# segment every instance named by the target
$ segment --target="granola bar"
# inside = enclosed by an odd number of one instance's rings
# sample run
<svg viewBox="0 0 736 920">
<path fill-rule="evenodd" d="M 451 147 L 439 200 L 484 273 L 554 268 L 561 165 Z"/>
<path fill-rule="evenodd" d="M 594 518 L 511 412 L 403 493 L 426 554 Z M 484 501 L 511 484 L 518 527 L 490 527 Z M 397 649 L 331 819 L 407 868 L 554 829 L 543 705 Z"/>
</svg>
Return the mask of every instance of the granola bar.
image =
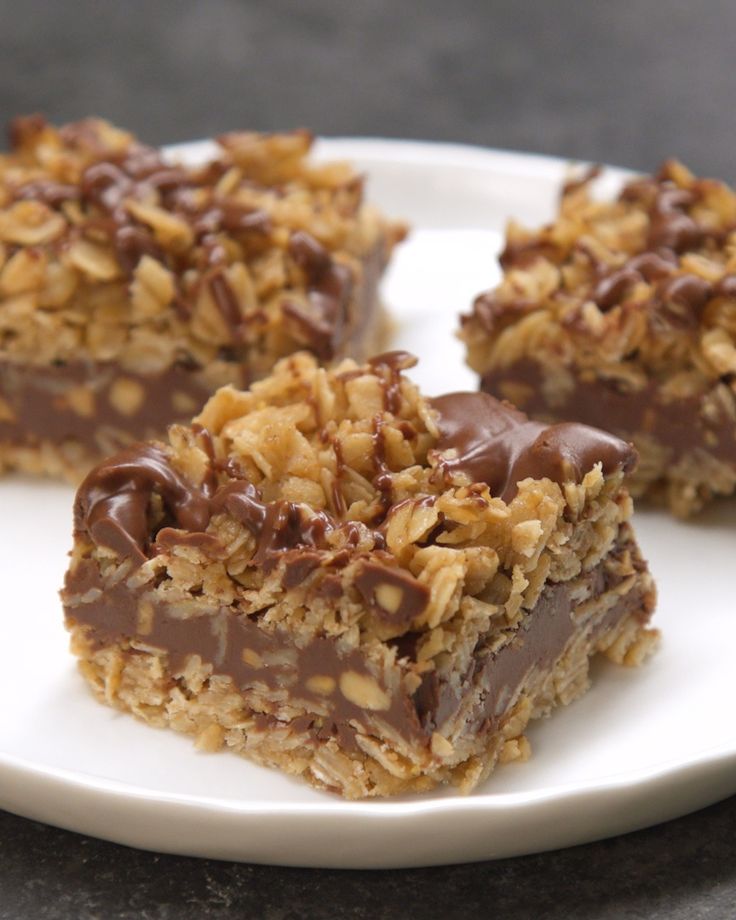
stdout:
<svg viewBox="0 0 736 920">
<path fill-rule="evenodd" d="M 382 342 L 385 320 L 378 304 L 377 285 L 392 248 L 405 232 L 363 202 L 363 179 L 346 163 L 317 164 L 308 157 L 312 140 L 306 131 L 280 135 L 230 134 L 217 138 L 217 154 L 197 168 L 175 163 L 105 121 L 89 119 L 56 129 L 37 116 L 14 120 L 10 128 L 11 153 L 0 157 L 0 466 L 79 479 L 95 461 L 137 439 L 163 436 L 168 423 L 190 419 L 216 389 L 229 382 L 242 387 L 270 372 L 278 359 L 306 347 L 326 362 L 348 354 L 361 358 L 375 352 Z"/>
<path fill-rule="evenodd" d="M 697 178 L 678 162 L 665 162 L 657 175 L 628 182 L 615 200 L 597 200 L 591 192 L 596 169 L 564 187 L 558 216 L 554 223 L 532 232 L 511 224 L 502 256 L 503 279 L 496 289 L 480 296 L 461 326 L 470 364 L 481 376 L 481 389 L 511 400 L 530 415 L 546 420 L 569 419 L 603 426 L 636 445 L 641 461 L 629 484 L 632 492 L 665 503 L 679 516 L 692 514 L 717 495 L 736 491 L 736 193 L 718 180 Z"/>
<path fill-rule="evenodd" d="M 596 429 L 574 424 L 544 426 L 484 393 L 457 393 L 426 400 L 404 372 L 416 362 L 408 354 L 394 351 L 360 366 L 349 360 L 328 372 L 305 352 L 279 362 L 272 375 L 242 392 L 226 386 L 212 397 L 192 425 L 172 425 L 168 442 L 136 445 L 96 467 L 77 491 L 75 537 L 63 595 L 66 623 L 84 676 L 100 700 L 151 723 L 193 734 L 200 749 L 224 747 L 348 797 L 387 796 L 450 783 L 469 792 L 500 763 L 528 757 L 527 723 L 586 691 L 590 657 L 601 651 L 616 663 L 638 664 L 653 646 L 657 633 L 645 627 L 654 606 L 654 586 L 629 524 L 632 503 L 624 484 L 636 457 L 630 445 Z"/>
</svg>

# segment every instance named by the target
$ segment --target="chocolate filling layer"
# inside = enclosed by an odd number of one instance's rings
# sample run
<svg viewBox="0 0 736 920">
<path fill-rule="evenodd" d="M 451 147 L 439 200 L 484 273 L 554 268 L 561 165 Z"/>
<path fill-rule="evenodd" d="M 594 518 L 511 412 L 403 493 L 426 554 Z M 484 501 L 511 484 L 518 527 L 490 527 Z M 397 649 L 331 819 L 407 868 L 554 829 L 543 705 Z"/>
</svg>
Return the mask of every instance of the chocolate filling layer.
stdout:
<svg viewBox="0 0 736 920">
<path fill-rule="evenodd" d="M 121 446 L 153 434 L 160 436 L 171 422 L 189 420 L 211 393 L 211 389 L 201 380 L 196 371 L 176 365 L 156 374 L 132 374 L 113 362 L 77 362 L 48 367 L 43 367 L 0 361 L 0 395 L 13 418 L 0 415 L 0 441 L 16 446 L 33 447 L 44 441 L 59 443 L 74 439 L 96 454 L 102 449 L 101 437 L 106 445 Z M 240 368 L 233 367 L 236 379 Z"/>
<path fill-rule="evenodd" d="M 550 670 L 576 631 L 574 597 L 609 589 L 618 580 L 606 575 L 605 561 L 588 574 L 572 582 L 546 585 L 534 609 L 507 645 L 494 653 L 479 645 L 470 669 L 454 691 L 448 682 L 430 675 L 412 697 L 402 688 L 393 692 L 379 680 L 359 650 L 340 650 L 335 639 L 314 638 L 300 648 L 286 631 L 261 629 L 256 618 L 222 607 L 187 617 L 184 608 L 158 599 L 149 589 L 131 589 L 123 582 L 105 583 L 95 561 L 87 559 L 68 572 L 63 595 L 67 625 L 88 627 L 88 638 L 95 649 L 135 641 L 166 653 L 171 677 L 182 670 L 189 655 L 197 655 L 218 674 L 230 677 L 242 692 L 261 686 L 268 691 L 287 691 L 290 700 L 308 710 L 299 727 L 323 739 L 325 733 L 341 731 L 341 739 L 356 730 L 349 722 L 365 727 L 368 710 L 413 743 L 427 744 L 435 727 L 443 724 L 460 708 L 467 693 L 476 693 L 476 703 L 466 717 L 473 730 L 492 731 L 511 706 L 531 669 Z M 649 605 L 636 589 L 621 597 L 603 617 L 583 627 L 594 635 L 633 612 L 646 619 Z M 352 672 L 380 687 L 372 702 L 364 707 L 343 693 L 345 675 Z"/>
<path fill-rule="evenodd" d="M 590 424 L 600 424 L 624 438 L 633 439 L 640 435 L 649 436 L 671 450 L 673 459 L 677 460 L 699 448 L 726 462 L 736 463 L 736 423 L 724 410 L 715 417 L 705 417 L 702 397 L 691 397 L 664 402 L 656 383 L 650 383 L 640 391 L 622 392 L 614 383 L 598 379 L 591 381 L 575 380 L 575 387 L 565 402 L 552 408 L 544 398 L 542 384 L 544 379 L 541 367 L 533 360 L 524 358 L 503 369 L 486 373 L 480 382 L 484 391 L 500 396 L 504 394 L 504 385 L 522 385 L 525 395 L 523 401 L 514 393 L 524 412 L 542 417 L 553 415 Z"/>
</svg>

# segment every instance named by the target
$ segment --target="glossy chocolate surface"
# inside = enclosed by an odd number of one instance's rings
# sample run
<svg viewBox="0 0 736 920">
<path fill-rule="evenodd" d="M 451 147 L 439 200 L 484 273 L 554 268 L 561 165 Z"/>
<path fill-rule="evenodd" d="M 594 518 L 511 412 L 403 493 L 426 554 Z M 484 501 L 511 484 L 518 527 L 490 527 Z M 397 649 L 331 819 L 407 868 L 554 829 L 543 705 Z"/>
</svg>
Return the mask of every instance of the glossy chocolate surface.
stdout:
<svg viewBox="0 0 736 920">
<path fill-rule="evenodd" d="M 501 402 L 484 392 L 476 393 L 455 393 L 435 398 L 430 401 L 439 414 L 438 426 L 441 434 L 436 446 L 439 451 L 453 451 L 454 455 L 440 459 L 440 467 L 446 474 L 463 473 L 472 481 L 487 483 L 493 495 L 509 501 L 516 495 L 518 482 L 527 478 L 537 479 L 548 478 L 557 483 L 577 482 L 600 461 L 605 475 L 618 470 L 630 471 L 636 463 L 636 453 L 629 444 L 596 428 L 574 423 L 547 425 L 532 421 L 509 404 Z"/>
</svg>

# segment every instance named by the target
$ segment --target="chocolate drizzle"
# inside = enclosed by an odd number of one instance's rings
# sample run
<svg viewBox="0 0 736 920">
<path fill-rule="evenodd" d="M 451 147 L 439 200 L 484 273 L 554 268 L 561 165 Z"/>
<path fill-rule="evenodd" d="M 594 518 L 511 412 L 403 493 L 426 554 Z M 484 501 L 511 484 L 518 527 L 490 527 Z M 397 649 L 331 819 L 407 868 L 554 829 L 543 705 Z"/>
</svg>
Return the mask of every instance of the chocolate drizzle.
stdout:
<svg viewBox="0 0 736 920">
<path fill-rule="evenodd" d="M 330 548 L 328 537 L 338 529 L 344 532 L 348 543 L 357 543 L 360 537 L 359 526 L 353 522 L 340 523 L 325 512 L 311 511 L 308 515 L 302 505 L 283 500 L 263 503 L 259 490 L 249 482 L 241 480 L 224 484 L 214 493 L 210 505 L 211 514 L 224 510 L 246 527 L 256 539 L 257 547 L 252 563 L 276 562 L 274 554 L 299 547 L 318 547 L 322 549 Z"/>
<path fill-rule="evenodd" d="M 673 178 L 673 165 L 667 161 L 656 177 L 647 177 L 629 182 L 621 191 L 619 200 L 638 203 L 648 213 L 649 225 L 644 251 L 632 256 L 621 266 L 613 269 L 599 259 L 591 258 L 594 276 L 591 297 L 604 312 L 624 302 L 635 285 L 642 282 L 656 285 L 653 294 L 641 306 L 646 307 L 655 325 L 664 321 L 679 327 L 696 327 L 710 296 L 736 296 L 736 284 L 732 293 L 725 293 L 730 286 L 715 286 L 693 274 L 679 270 L 679 255 L 704 245 L 713 240 L 721 242 L 729 230 L 702 227 L 688 211 L 698 200 L 707 179 L 696 181 L 689 189 L 678 186 Z M 475 315 L 488 328 L 487 307 L 476 300 Z M 500 303 L 494 312 L 498 315 L 513 309 L 513 305 Z M 576 244 L 576 248 L 583 250 L 585 244 Z M 584 176 L 581 181 L 585 185 L 589 180 Z"/>
<path fill-rule="evenodd" d="M 371 539 L 373 549 L 381 550 L 386 546 L 383 534 L 352 521 L 339 521 L 324 511 L 310 511 L 305 506 L 284 500 L 264 502 L 259 490 L 246 479 L 234 479 L 217 487 L 212 475 L 206 475 L 201 486 L 195 486 L 175 470 L 163 448 L 155 445 L 142 444 L 134 446 L 101 464 L 90 473 L 79 488 L 75 506 L 75 528 L 77 533 L 86 532 L 92 541 L 140 564 L 158 550 L 169 549 L 178 542 L 198 546 L 206 552 L 217 555 L 217 541 L 205 531 L 213 514 L 226 512 L 245 526 L 256 540 L 256 550 L 251 562 L 270 569 L 276 566 L 285 551 L 301 548 L 334 549 L 330 537 L 339 530 L 348 546 L 356 546 L 365 536 Z M 150 519 L 152 494 L 160 495 L 164 510 L 164 521 L 154 525 Z M 170 523 L 184 531 L 179 540 Z"/>
<path fill-rule="evenodd" d="M 686 273 L 669 279 L 661 285 L 658 292 L 661 299 L 663 311 L 671 322 L 675 324 L 694 327 L 698 325 L 703 311 L 712 294 L 713 286 L 703 279 L 690 273 Z"/>
<path fill-rule="evenodd" d="M 524 299 L 512 300 L 501 300 L 495 291 L 489 291 L 481 294 L 474 300 L 470 314 L 461 315 L 460 319 L 463 326 L 467 325 L 474 318 L 488 334 L 494 334 L 501 326 L 509 324 L 538 308 L 538 304 L 533 301 Z"/>
<path fill-rule="evenodd" d="M 10 125 L 10 139 L 17 156 L 36 162 L 46 133 L 74 153 L 61 181 L 41 179 L 23 182 L 10 176 L 6 190 L 11 200 L 34 200 L 60 211 L 68 225 L 59 245 L 66 246 L 80 237 L 110 247 L 122 272 L 115 282 L 131 281 L 141 259 L 148 255 L 172 272 L 175 289 L 169 307 L 183 323 L 190 322 L 203 291 L 222 321 L 215 324 L 220 346 L 231 348 L 234 359 L 244 360 L 246 351 L 263 345 L 263 338 L 276 320 L 257 304 L 251 307 L 230 275 L 229 267 L 242 261 L 246 265 L 265 252 L 284 256 L 285 270 L 293 280 L 293 294 L 287 286 L 280 306 L 285 320 L 284 335 L 276 335 L 278 354 L 304 346 L 326 361 L 346 353 L 363 357 L 376 333 L 377 285 L 393 244 L 402 235 L 398 227 L 378 231 L 372 249 L 358 254 L 351 245 L 339 258 L 309 233 L 280 226 L 277 234 L 268 211 L 238 201 L 243 188 L 263 189 L 278 199 L 290 192 L 281 184 L 292 171 L 291 166 L 268 175 L 257 167 L 237 179 L 234 191 L 221 191 L 220 181 L 239 160 L 225 136 L 221 138 L 224 154 L 200 167 L 170 165 L 157 150 L 113 133 L 94 119 L 85 119 L 54 131 L 40 115 L 16 120 Z M 351 202 L 343 216 L 360 220 L 363 182 L 357 177 L 349 185 Z M 159 208 L 184 227 L 176 240 L 167 229 L 168 220 L 147 219 L 143 208 Z M 324 207 L 315 200 L 316 222 Z M 328 207 L 340 207 L 335 199 Z"/>
<path fill-rule="evenodd" d="M 633 286 L 642 280 L 641 274 L 633 268 L 626 266 L 602 278 L 598 283 L 593 291 L 592 298 L 601 310 L 606 311 L 619 303 Z"/>
<path fill-rule="evenodd" d="M 592 298 L 602 311 L 606 312 L 621 302 L 635 285 L 642 282 L 650 283 L 671 277 L 677 269 L 678 263 L 677 257 L 673 251 L 668 249 L 662 249 L 658 252 L 643 252 L 629 259 L 621 268 L 609 271 L 602 266 L 597 266 L 598 281 L 592 293 Z"/>
<path fill-rule="evenodd" d="M 664 319 L 672 325 L 684 327 L 696 327 L 708 301 L 714 294 L 714 286 L 709 282 L 691 273 L 675 274 L 678 265 L 673 253 L 674 264 L 664 254 L 669 251 L 663 250 L 662 254 L 652 253 L 643 253 L 630 260 L 621 268 L 603 276 L 593 289 L 592 298 L 604 313 L 625 300 L 632 287 L 641 282 L 655 283 L 654 295 L 641 305 L 647 309 L 651 321 L 656 322 L 658 318 Z"/>
<path fill-rule="evenodd" d="M 141 561 L 156 542 L 155 535 L 146 531 L 146 511 L 152 494 L 161 485 L 161 498 L 171 517 L 184 527 L 176 506 L 180 495 L 188 501 L 197 495 L 198 527 L 184 526 L 188 530 L 205 530 L 212 515 L 224 511 L 242 523 L 258 541 L 253 563 L 274 564 L 274 554 L 300 547 L 332 549 L 332 534 L 341 530 L 348 545 L 358 545 L 365 536 L 370 537 L 374 550 L 386 547 L 383 532 L 352 521 L 342 521 L 323 511 L 311 511 L 304 506 L 283 500 L 264 502 L 258 489 L 244 478 L 235 463 L 216 460 L 211 437 L 201 426 L 195 426 L 198 439 L 209 458 L 209 468 L 200 487 L 189 485 L 184 493 L 178 480 L 178 493 L 162 475 L 162 466 L 170 463 L 162 449 L 139 445 L 107 461 L 91 472 L 80 488 L 78 499 L 77 530 L 87 530 L 94 541 Z M 404 352 L 391 352 L 373 358 L 371 364 L 384 388 L 384 404 L 396 411 L 400 410 L 401 370 L 416 363 L 416 359 Z M 386 461 L 382 415 L 374 418 L 373 456 L 376 472 L 373 483 L 380 494 L 380 511 L 375 524 L 382 523 L 391 508 L 393 484 L 392 472 Z M 339 485 L 344 466 L 340 442 L 336 437 L 333 441 L 337 473 L 332 484 L 332 499 L 337 515 L 344 515 L 347 509 Z M 231 480 L 217 488 L 216 470 L 225 471 Z M 413 426 L 405 425 L 401 430 L 404 437 L 416 437 Z M 174 536 L 170 531 L 165 538 L 166 546 L 173 546 Z M 99 523 L 109 515 L 111 520 L 105 525 Z"/>
<path fill-rule="evenodd" d="M 384 434 L 384 422 L 382 416 L 378 415 L 373 419 L 374 431 L 372 438 L 373 444 L 372 460 L 375 470 L 375 474 L 372 480 L 373 486 L 379 491 L 382 509 L 380 517 L 384 518 L 392 503 L 393 481 L 391 470 L 386 462 Z"/>
<path fill-rule="evenodd" d="M 81 193 L 77 186 L 63 183 L 52 180 L 36 180 L 18 187 L 15 193 L 16 200 L 35 200 L 40 201 L 52 208 L 58 208 L 65 202 L 79 200 Z"/>
<path fill-rule="evenodd" d="M 695 247 L 703 241 L 706 235 L 704 231 L 686 212 L 686 208 L 694 202 L 694 195 L 692 191 L 665 184 L 664 187 L 659 187 L 650 212 L 650 228 L 647 242 L 650 249 L 666 248 L 678 253 Z"/>
<path fill-rule="evenodd" d="M 401 372 L 413 367 L 418 363 L 418 359 L 413 355 L 403 350 L 397 350 L 380 354 L 369 359 L 367 363 L 373 369 L 378 372 L 383 371 L 387 372 L 388 376 L 384 383 L 383 391 L 384 397 L 384 410 L 395 415 L 399 413 L 401 406 Z"/>
<path fill-rule="evenodd" d="M 353 277 L 348 268 L 335 261 L 324 247 L 312 236 L 304 231 L 295 231 L 290 237 L 288 251 L 294 262 L 303 273 L 306 280 L 309 306 L 308 310 L 288 299 L 284 304 L 283 313 L 295 322 L 307 337 L 312 351 L 323 360 L 329 360 L 335 356 L 344 328 L 350 320 L 348 313 L 353 287 Z"/>
<path fill-rule="evenodd" d="M 82 235 L 102 234 L 107 236 L 126 275 L 131 277 L 142 256 L 147 255 L 166 265 L 178 274 L 183 266 L 178 257 L 161 249 L 150 227 L 137 219 L 127 206 L 128 201 L 150 202 L 152 198 L 160 201 L 161 206 L 191 227 L 195 246 L 202 249 L 212 270 L 205 280 L 233 342 L 241 342 L 245 334 L 238 298 L 223 273 L 229 261 L 217 234 L 223 231 L 242 239 L 254 235 L 264 237 L 272 232 L 271 218 L 264 211 L 220 200 L 214 192 L 205 206 L 197 203 L 195 192 L 211 189 L 212 183 L 225 168 L 215 161 L 200 169 L 173 167 L 165 162 L 158 151 L 140 144 L 132 144 L 119 154 L 105 154 L 85 168 L 77 186 L 44 180 L 28 183 L 14 190 L 16 199 L 37 199 L 56 209 L 71 199 L 77 201 L 86 209 L 87 218 L 78 229 Z M 183 293 L 179 290 L 176 302 L 185 317 L 192 313 Z"/>
<path fill-rule="evenodd" d="M 438 426 L 441 434 L 436 447 L 442 453 L 437 466 L 448 477 L 461 472 L 473 482 L 487 482 L 493 495 L 509 501 L 516 495 L 518 483 L 526 478 L 539 479 L 548 478 L 557 483 L 578 482 L 599 461 L 606 476 L 617 470 L 632 471 L 636 461 L 636 453 L 630 445 L 598 429 L 574 423 L 564 423 L 548 426 L 532 421 L 509 404 L 500 402 L 486 393 L 453 393 L 430 400 L 432 406 L 439 413 Z"/>
<path fill-rule="evenodd" d="M 155 490 L 161 497 L 167 511 L 179 527 L 188 531 L 204 531 L 209 520 L 209 509 L 206 497 L 173 468 L 166 453 L 159 447 L 152 444 L 135 446 L 102 463 L 86 477 L 78 491 L 75 503 L 75 527 L 77 531 L 85 530 L 95 543 L 111 548 L 120 555 L 141 562 L 145 560 L 150 538 L 149 512 L 152 494 Z"/>
</svg>

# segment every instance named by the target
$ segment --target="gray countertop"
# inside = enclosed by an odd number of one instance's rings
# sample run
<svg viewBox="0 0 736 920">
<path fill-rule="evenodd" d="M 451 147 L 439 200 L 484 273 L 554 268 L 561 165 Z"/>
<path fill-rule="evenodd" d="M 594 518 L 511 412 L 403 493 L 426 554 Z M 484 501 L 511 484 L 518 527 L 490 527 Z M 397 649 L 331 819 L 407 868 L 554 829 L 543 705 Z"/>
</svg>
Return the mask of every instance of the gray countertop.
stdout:
<svg viewBox="0 0 736 920">
<path fill-rule="evenodd" d="M 709 920 L 736 917 L 736 797 L 677 821 L 629 835 L 566 850 L 494 862 L 446 867 L 375 872 L 314 870 L 255 866 L 151 854 L 101 842 L 0 813 L 0 920 L 198 920 L 202 918 L 261 918 L 265 920 L 330 919 L 381 920 L 394 917 L 483 918 L 510 920 Z"/>
<path fill-rule="evenodd" d="M 326 0 L 276 0 L 248 3 L 235 0 L 67 0 L 0 0 L 0 111 L 3 120 L 23 112 L 44 111 L 55 122 L 100 113 L 155 143 L 193 139 L 236 128 L 272 129 L 307 126 L 321 134 L 426 138 L 538 151 L 650 170 L 666 157 L 676 155 L 697 171 L 736 181 L 733 134 L 735 4 L 729 0 L 696 4 L 677 0 L 621 0 L 617 3 L 407 0 L 370 0 L 361 4 Z M 89 918 L 300 918 L 491 915 L 506 918 L 736 918 L 736 797 L 697 813 L 649 830 L 563 851 L 476 865 L 376 873 L 267 868 L 154 855 L 88 839 L 0 812 L 0 920 L 37 920 Z"/>
</svg>

